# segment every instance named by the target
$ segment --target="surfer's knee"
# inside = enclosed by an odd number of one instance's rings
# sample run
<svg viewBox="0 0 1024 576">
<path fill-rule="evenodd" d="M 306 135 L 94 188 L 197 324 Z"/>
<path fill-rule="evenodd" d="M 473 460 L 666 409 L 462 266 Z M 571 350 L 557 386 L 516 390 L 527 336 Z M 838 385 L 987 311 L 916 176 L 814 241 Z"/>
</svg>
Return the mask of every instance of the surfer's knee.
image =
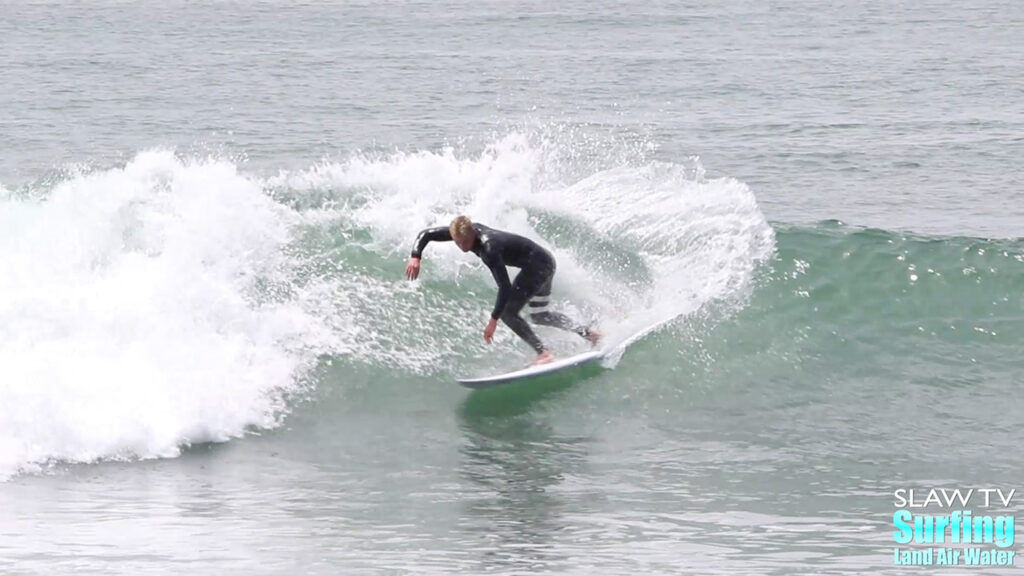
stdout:
<svg viewBox="0 0 1024 576">
<path fill-rule="evenodd" d="M 517 312 L 510 310 L 506 309 L 501 315 L 501 319 L 506 325 L 513 326 L 523 323 L 522 319 Z"/>
</svg>

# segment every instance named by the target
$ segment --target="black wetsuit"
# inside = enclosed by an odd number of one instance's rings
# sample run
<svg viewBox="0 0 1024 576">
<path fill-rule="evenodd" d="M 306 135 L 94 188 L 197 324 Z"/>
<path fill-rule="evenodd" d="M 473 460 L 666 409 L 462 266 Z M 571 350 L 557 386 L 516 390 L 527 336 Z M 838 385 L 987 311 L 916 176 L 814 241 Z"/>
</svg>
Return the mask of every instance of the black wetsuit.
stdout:
<svg viewBox="0 0 1024 576">
<path fill-rule="evenodd" d="M 563 314 L 547 310 L 553 276 L 556 268 L 555 259 L 548 251 L 528 238 L 511 233 L 493 229 L 481 224 L 472 223 L 477 235 L 471 251 L 481 259 L 489 269 L 498 285 L 498 293 L 491 317 L 502 320 L 538 353 L 543 352 L 546 348 L 530 327 L 520 316 L 521 309 L 529 301 L 531 319 L 537 324 L 548 325 L 575 332 L 585 338 L 589 333 L 587 328 L 579 325 Z M 422 230 L 417 237 L 411 257 L 419 258 L 428 242 L 435 241 L 453 241 L 449 227 L 438 227 Z M 510 282 L 506 266 L 517 267 L 521 269 L 514 282 Z"/>
</svg>

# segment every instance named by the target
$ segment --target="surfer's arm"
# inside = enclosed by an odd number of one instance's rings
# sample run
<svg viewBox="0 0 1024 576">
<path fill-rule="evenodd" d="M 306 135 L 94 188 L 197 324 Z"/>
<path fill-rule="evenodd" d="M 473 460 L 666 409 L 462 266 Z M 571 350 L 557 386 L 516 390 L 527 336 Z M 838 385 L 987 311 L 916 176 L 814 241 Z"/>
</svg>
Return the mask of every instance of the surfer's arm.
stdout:
<svg viewBox="0 0 1024 576">
<path fill-rule="evenodd" d="M 414 248 L 411 254 L 411 258 L 417 259 L 421 258 L 421 255 L 427 244 L 432 241 L 452 241 L 453 239 L 450 232 L 449 227 L 445 226 L 428 228 L 421 231 L 418 235 L 416 239 Z"/>
<path fill-rule="evenodd" d="M 421 255 L 427 244 L 432 241 L 452 241 L 453 239 L 448 227 L 435 227 L 422 230 L 417 236 L 406 270 L 406 277 L 411 280 L 415 280 L 419 274 Z"/>
<path fill-rule="evenodd" d="M 511 284 L 506 267 L 500 255 L 494 254 L 484 258 L 484 262 L 490 270 L 494 279 L 498 286 L 498 292 L 495 304 L 491 316 L 491 320 L 497 320 L 503 312 L 511 293 Z"/>
</svg>

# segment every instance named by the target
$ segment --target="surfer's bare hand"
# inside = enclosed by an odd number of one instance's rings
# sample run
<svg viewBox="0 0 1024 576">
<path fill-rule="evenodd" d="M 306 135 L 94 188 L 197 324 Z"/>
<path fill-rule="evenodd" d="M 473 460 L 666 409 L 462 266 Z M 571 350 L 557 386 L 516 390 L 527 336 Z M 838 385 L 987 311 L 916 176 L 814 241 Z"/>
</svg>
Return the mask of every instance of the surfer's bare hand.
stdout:
<svg viewBox="0 0 1024 576">
<path fill-rule="evenodd" d="M 491 343 L 493 336 L 497 326 L 497 319 L 491 318 L 484 330 L 484 338 L 487 343 Z"/>
<path fill-rule="evenodd" d="M 409 261 L 406 268 L 406 275 L 407 279 L 411 280 L 415 280 L 418 276 L 420 268 L 420 258 L 412 257 Z"/>
</svg>

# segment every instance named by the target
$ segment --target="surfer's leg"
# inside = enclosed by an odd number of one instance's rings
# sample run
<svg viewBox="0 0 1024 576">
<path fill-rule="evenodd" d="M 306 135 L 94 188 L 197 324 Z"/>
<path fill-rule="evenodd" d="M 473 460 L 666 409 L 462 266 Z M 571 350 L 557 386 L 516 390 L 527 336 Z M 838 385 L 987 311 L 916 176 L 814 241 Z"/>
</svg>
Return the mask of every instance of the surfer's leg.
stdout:
<svg viewBox="0 0 1024 576">
<path fill-rule="evenodd" d="M 526 321 L 521 318 L 518 314 L 514 314 L 507 310 L 502 315 L 503 322 L 515 333 L 526 342 L 539 354 L 543 353 L 546 349 L 543 344 Z"/>
<path fill-rule="evenodd" d="M 521 317 L 520 312 L 525 305 L 531 293 L 531 275 L 524 270 L 518 274 L 512 286 L 512 293 L 506 305 L 501 317 L 504 323 L 516 334 L 525 341 L 539 354 L 543 354 L 547 349 L 526 321 Z"/>
<path fill-rule="evenodd" d="M 529 302 L 530 319 L 536 324 L 550 326 L 573 332 L 595 343 L 596 339 L 592 337 L 589 328 L 577 323 L 565 314 L 549 310 L 551 287 L 551 277 L 549 277 Z"/>
</svg>

